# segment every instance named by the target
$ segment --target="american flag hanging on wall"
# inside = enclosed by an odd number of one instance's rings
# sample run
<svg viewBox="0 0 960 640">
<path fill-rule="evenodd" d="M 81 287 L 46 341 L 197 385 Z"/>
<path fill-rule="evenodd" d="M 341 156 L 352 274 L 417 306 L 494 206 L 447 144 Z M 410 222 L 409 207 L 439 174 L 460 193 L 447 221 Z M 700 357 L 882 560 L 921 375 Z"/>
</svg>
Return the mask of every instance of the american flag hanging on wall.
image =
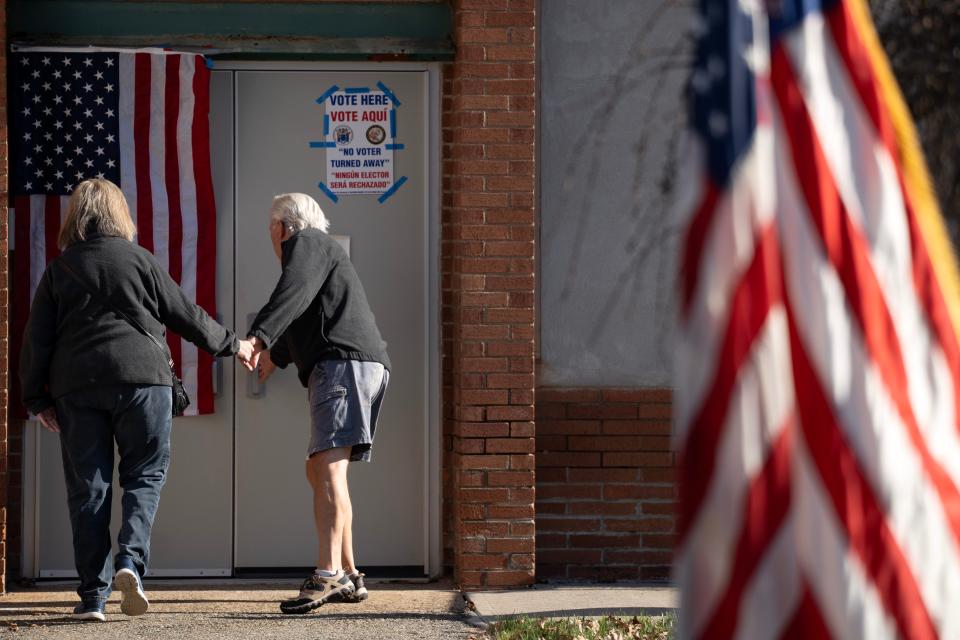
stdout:
<svg viewBox="0 0 960 640">
<path fill-rule="evenodd" d="M 675 436 L 681 477 L 676 573 L 681 589 L 681 638 L 960 638 L 960 357 L 956 266 L 909 117 L 875 33 L 865 0 L 701 0 L 700 41 L 691 86 L 699 181 L 682 252 L 680 345 L 677 360 Z"/>
<path fill-rule="evenodd" d="M 11 371 L 16 371 L 22 337 L 33 294 L 47 262 L 58 255 L 57 237 L 70 192 L 83 178 L 106 177 L 123 189 L 137 230 L 137 242 L 152 253 L 191 299 L 215 317 L 216 217 L 210 163 L 209 136 L 209 71 L 202 56 L 154 50 L 52 49 L 31 48 L 14 51 L 10 60 L 10 186 L 14 223 L 12 300 Z M 170 332 L 166 339 L 185 387 L 194 401 L 186 415 L 213 413 L 212 356 Z M 13 401 L 19 406 L 19 380 L 13 375 Z"/>
</svg>

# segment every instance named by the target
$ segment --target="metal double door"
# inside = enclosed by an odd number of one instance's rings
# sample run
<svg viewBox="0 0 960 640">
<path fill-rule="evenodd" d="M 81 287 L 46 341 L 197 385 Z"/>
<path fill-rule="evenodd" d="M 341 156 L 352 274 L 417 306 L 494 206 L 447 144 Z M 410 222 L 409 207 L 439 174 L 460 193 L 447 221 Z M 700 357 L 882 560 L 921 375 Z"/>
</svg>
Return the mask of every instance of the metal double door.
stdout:
<svg viewBox="0 0 960 640">
<path fill-rule="evenodd" d="M 284 69 L 255 64 L 211 74 L 211 152 L 218 211 L 217 303 L 224 323 L 244 335 L 252 317 L 268 297 L 281 271 L 268 237 L 268 209 L 273 195 L 297 190 L 315 197 L 332 223 L 330 231 L 347 246 L 387 344 L 393 368 L 370 464 L 351 464 L 350 485 L 354 509 L 354 534 L 357 562 L 399 575 L 422 575 L 439 571 L 437 388 L 436 253 L 434 211 L 435 161 L 430 155 L 436 128 L 431 126 L 431 72 L 427 70 L 316 70 L 304 66 Z M 317 557 L 311 493 L 303 472 L 309 428 L 306 393 L 293 366 L 278 371 L 262 388 L 233 360 L 223 360 L 216 371 L 215 414 L 174 420 L 171 467 L 153 532 L 150 574 L 157 576 L 230 576 L 314 566 Z M 325 181 L 326 149 L 309 143 L 324 140 L 324 107 L 316 100 L 332 87 L 376 87 L 381 82 L 401 102 L 395 113 L 397 140 L 404 147 L 394 153 L 394 180 L 405 176 L 402 186 L 383 202 L 377 195 L 347 195 L 333 201 L 318 184 Z M 24 515 L 24 574 L 43 578 L 75 576 L 58 439 L 28 424 L 25 440 Z M 114 535 L 118 527 L 120 491 L 115 481 L 113 513 Z"/>
</svg>

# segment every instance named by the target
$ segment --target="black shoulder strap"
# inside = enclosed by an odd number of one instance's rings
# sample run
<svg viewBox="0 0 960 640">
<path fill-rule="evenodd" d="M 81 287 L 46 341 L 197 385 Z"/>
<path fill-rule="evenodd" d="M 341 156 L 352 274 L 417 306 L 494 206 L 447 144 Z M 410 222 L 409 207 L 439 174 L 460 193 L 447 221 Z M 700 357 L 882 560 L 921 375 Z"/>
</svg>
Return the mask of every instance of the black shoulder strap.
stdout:
<svg viewBox="0 0 960 640">
<path fill-rule="evenodd" d="M 97 299 L 109 308 L 145 336 L 150 339 L 153 344 L 162 354 L 172 368 L 174 364 L 166 348 L 161 344 L 159 340 L 155 337 L 138 322 L 127 314 L 114 305 L 111 301 L 98 290 L 94 289 L 74 270 L 66 259 L 61 256 L 60 263 L 72 278 L 93 297 Z"/>
</svg>

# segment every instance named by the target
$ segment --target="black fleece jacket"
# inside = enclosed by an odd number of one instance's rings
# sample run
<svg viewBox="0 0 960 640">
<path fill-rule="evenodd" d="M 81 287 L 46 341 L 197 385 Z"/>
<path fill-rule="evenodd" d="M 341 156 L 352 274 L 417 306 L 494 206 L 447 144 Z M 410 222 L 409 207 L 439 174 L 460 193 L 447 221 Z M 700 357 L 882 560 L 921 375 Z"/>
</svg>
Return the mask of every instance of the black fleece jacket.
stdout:
<svg viewBox="0 0 960 640">
<path fill-rule="evenodd" d="M 163 343 L 166 327 L 215 356 L 233 355 L 239 349 L 235 334 L 218 324 L 201 308 L 189 300 L 171 277 L 148 251 L 122 238 L 91 234 L 86 240 L 72 245 L 48 264 L 36 291 L 25 333 L 20 361 L 20 373 L 23 401 L 28 410 L 35 414 L 53 405 L 54 399 L 71 392 L 108 385 L 122 384 L 173 385 L 165 356 L 143 335 L 100 301 L 104 296 L 115 306 L 134 319 Z M 63 260 L 100 296 L 94 297 L 62 265 Z"/>
<path fill-rule="evenodd" d="M 285 367 L 292 361 L 296 364 L 300 381 L 305 387 L 315 363 L 323 360 L 340 359 L 378 362 L 391 369 L 385 342 L 381 337 L 361 283 L 346 253 L 336 240 L 318 229 L 303 229 L 282 243 L 281 276 L 267 304 L 260 310 L 251 327 L 249 335 L 257 337 L 270 351 L 271 360 L 278 366 Z"/>
</svg>

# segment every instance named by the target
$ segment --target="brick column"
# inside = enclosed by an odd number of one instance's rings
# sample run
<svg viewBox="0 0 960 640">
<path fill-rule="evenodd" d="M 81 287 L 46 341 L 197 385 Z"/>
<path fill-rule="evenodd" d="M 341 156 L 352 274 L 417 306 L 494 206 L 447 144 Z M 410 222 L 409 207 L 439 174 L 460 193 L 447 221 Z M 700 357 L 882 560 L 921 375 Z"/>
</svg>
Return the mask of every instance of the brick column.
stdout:
<svg viewBox="0 0 960 640">
<path fill-rule="evenodd" d="M 7 214 L 0 217 L 0 593 L 6 591 L 8 512 L 8 472 L 9 468 L 8 453 L 8 388 L 9 383 L 8 340 L 9 297 L 8 292 L 8 239 Z M 7 79 L 6 34 L 6 0 L 0 0 L 0 70 L 2 74 L 0 81 L 0 202 L 6 203 L 8 199 L 7 99 L 6 94 Z"/>
<path fill-rule="evenodd" d="M 445 68 L 443 108 L 443 224 L 442 234 L 445 473 L 445 501 L 447 550 L 457 584 L 470 589 L 528 585 L 534 579 L 534 474 L 535 126 L 535 0 L 454 0 L 456 60 Z"/>
</svg>

